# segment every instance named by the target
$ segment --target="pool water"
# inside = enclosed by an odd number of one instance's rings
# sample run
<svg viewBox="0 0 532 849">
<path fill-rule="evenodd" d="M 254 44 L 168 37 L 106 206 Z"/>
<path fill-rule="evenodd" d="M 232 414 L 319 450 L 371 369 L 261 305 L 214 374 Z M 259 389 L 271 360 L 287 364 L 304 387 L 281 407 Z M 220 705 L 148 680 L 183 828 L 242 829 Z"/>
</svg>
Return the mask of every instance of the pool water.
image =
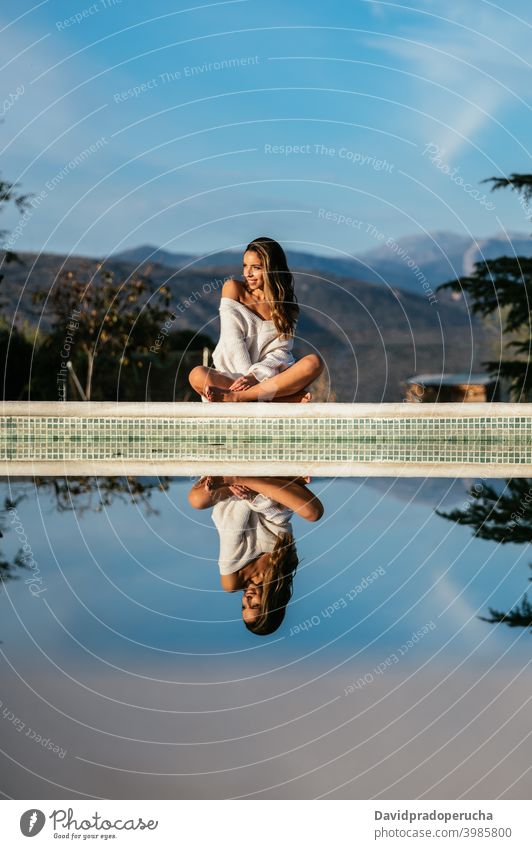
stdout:
<svg viewBox="0 0 532 849">
<path fill-rule="evenodd" d="M 195 510 L 188 499 L 193 478 L 144 479 L 151 497 L 132 503 L 128 493 L 106 493 L 107 504 L 97 510 L 103 482 L 89 495 L 73 490 L 59 499 L 56 481 L 3 480 L 2 501 L 15 506 L 3 512 L 2 560 L 10 561 L 25 544 L 28 568 L 15 570 L 19 580 L 7 580 L 0 595 L 0 622 L 2 793 L 20 798 L 527 798 L 532 785 L 526 737 L 530 732 L 530 634 L 527 628 L 483 621 L 491 608 L 507 612 L 522 600 L 529 586 L 528 545 L 476 538 L 471 529 L 435 514 L 471 505 L 472 478 L 314 478 L 307 486 L 323 505 L 323 517 L 312 522 L 294 514 L 292 524 L 299 561 L 283 625 L 267 637 L 258 637 L 242 626 L 241 594 L 222 591 L 218 566 L 220 539 L 209 509 Z M 507 480 L 483 481 L 504 494 Z"/>
</svg>

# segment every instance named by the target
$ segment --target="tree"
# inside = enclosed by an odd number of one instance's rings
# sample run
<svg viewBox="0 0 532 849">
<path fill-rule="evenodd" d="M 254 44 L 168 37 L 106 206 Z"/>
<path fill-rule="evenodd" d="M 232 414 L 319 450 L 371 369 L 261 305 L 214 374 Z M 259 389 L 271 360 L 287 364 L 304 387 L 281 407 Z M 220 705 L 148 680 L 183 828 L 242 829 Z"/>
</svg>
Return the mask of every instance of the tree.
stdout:
<svg viewBox="0 0 532 849">
<path fill-rule="evenodd" d="M 30 372 L 33 349 L 33 345 L 26 330 L 10 326 L 0 314 L 0 361 L 3 372 L 0 376 L 2 381 L 2 390 L 1 395 L 4 400 L 24 400 L 28 393 L 28 376 Z"/>
<path fill-rule="evenodd" d="M 175 400 L 188 401 L 197 400 L 197 395 L 192 389 L 188 380 L 188 374 L 193 367 L 203 363 L 203 349 L 213 350 L 215 344 L 207 334 L 185 329 L 171 332 L 157 353 L 151 352 L 146 356 L 147 366 L 143 391 L 148 400 L 156 401 Z"/>
<path fill-rule="evenodd" d="M 498 177 L 488 178 L 481 182 L 493 182 L 492 191 L 509 186 L 523 198 L 527 205 L 532 198 L 532 175 L 513 173 L 507 178 L 502 178 Z M 530 214 L 530 209 L 527 213 Z"/>
<path fill-rule="evenodd" d="M 6 181 L 0 177 L 0 213 L 4 211 L 4 207 L 10 203 L 14 203 L 19 212 L 24 212 L 30 204 L 30 198 L 33 196 L 29 194 L 20 194 L 17 190 L 19 184 Z M 7 262 L 20 261 L 17 254 L 7 248 L 3 261 Z M 2 229 L 0 232 L 0 241 L 3 242 L 7 235 L 7 231 Z M 0 280 L 3 278 L 0 275 Z"/>
<path fill-rule="evenodd" d="M 116 394 L 123 368 L 130 365 L 139 369 L 143 367 L 142 355 L 147 354 L 167 316 L 170 294 L 169 289 L 163 286 L 153 293 L 150 280 L 142 275 L 131 276 L 124 281 L 116 281 L 114 272 L 99 264 L 97 272 L 91 280 L 83 281 L 72 270 L 64 270 L 50 292 L 34 292 L 33 301 L 50 307 L 57 322 L 44 343 L 46 351 L 56 358 L 58 380 L 66 381 L 68 361 L 79 399 L 92 400 L 95 370 L 99 368 L 98 393 L 100 400 L 110 400 L 106 395 L 114 389 Z"/>
<path fill-rule="evenodd" d="M 10 327 L 1 314 L 0 317 L 0 362 L 4 364 L 2 380 L 2 396 L 3 400 L 12 399 L 19 400 L 28 389 L 28 381 L 27 377 L 32 353 L 32 346 L 28 339 L 27 334 L 16 327 Z M 30 205 L 31 194 L 21 194 L 18 190 L 19 184 L 6 181 L 0 177 L 0 214 L 10 202 L 15 205 L 20 213 L 24 213 Z M 10 263 L 17 263 L 22 266 L 26 265 L 15 252 L 8 248 L 4 248 L 2 257 L 0 261 L 0 284 L 5 276 L 1 268 Z M 17 363 L 17 369 L 8 369 L 8 353 L 10 353 L 12 361 Z M 9 232 L 4 229 L 0 229 L 0 242 L 4 243 Z M 0 308 L 5 306 L 5 301 L 0 300 Z"/>
<path fill-rule="evenodd" d="M 532 350 L 532 259 L 528 257 L 503 257 L 477 262 L 471 275 L 458 278 L 440 285 L 438 289 L 448 289 L 465 294 L 470 298 L 473 312 L 485 317 L 495 313 L 499 316 L 506 339 L 506 351 L 515 354 L 512 358 L 499 361 L 487 361 L 483 364 L 494 377 L 508 379 L 511 400 L 519 402 L 532 400 L 532 370 L 530 366 L 530 358 Z M 526 213 L 530 214 L 529 202 L 532 196 L 532 174 L 512 174 L 507 178 L 489 178 L 482 182 L 493 182 L 492 191 L 509 186 L 521 195 Z M 514 337 L 509 341 L 508 336 Z"/>
<path fill-rule="evenodd" d="M 19 212 L 25 212 L 30 204 L 30 199 L 33 195 L 25 194 L 21 194 L 17 191 L 18 183 L 11 183 L 0 178 L 0 215 L 9 203 L 14 203 Z M 9 263 L 16 262 L 22 265 L 24 264 L 15 252 L 9 249 L 4 249 L 4 253 L 0 262 L 0 283 L 3 279 L 4 275 L 1 270 L 4 265 Z M 0 228 L 0 242 L 4 242 L 9 232 Z M 0 301 L 0 306 L 4 305 Z"/>
</svg>

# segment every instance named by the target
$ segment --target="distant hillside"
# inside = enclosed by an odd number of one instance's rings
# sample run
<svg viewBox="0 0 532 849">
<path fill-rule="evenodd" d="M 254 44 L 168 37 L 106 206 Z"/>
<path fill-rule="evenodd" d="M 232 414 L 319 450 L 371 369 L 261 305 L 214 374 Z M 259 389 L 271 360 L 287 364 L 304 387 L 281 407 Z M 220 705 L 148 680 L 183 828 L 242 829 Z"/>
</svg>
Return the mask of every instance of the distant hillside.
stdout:
<svg viewBox="0 0 532 849">
<path fill-rule="evenodd" d="M 481 360 L 492 356 L 486 332 L 478 320 L 472 320 L 462 301 L 432 304 L 423 296 L 329 273 L 323 274 L 314 269 L 295 273 L 296 291 L 302 311 L 296 343 L 298 355 L 315 349 L 325 358 L 332 386 L 340 401 L 389 401 L 402 399 L 401 381 L 417 372 L 462 371 L 482 371 Z M 99 260 L 85 257 L 71 257 L 67 260 L 60 255 L 20 253 L 24 266 L 9 264 L 4 267 L 5 277 L 2 283 L 3 315 L 9 322 L 14 318 L 18 326 L 25 320 L 46 330 L 53 323 L 53 317 L 47 308 L 42 312 L 31 305 L 31 293 L 36 290 L 50 290 L 61 268 L 76 271 L 81 278 L 89 281 L 96 272 Z M 172 291 L 172 304 L 169 314 L 176 313 L 175 330 L 190 328 L 205 332 L 214 339 L 218 338 L 218 308 L 223 267 L 206 271 L 195 268 L 175 272 L 160 263 L 146 263 L 138 270 L 152 279 L 154 288 L 166 283 Z M 112 258 L 104 264 L 123 280 L 138 269 L 136 264 Z"/>
<path fill-rule="evenodd" d="M 416 292 L 419 282 L 407 265 L 410 258 L 416 263 L 424 275 L 436 286 L 451 279 L 471 273 L 475 262 L 505 255 L 532 256 L 532 239 L 524 233 L 513 234 L 508 237 L 501 235 L 483 239 L 468 238 L 445 232 L 435 232 L 428 236 L 417 236 L 405 237 L 397 241 L 398 247 L 381 245 L 362 255 L 361 259 L 386 281 L 390 278 L 394 279 L 397 286 Z M 374 280 L 375 276 L 360 273 L 365 279 Z"/>
<path fill-rule="evenodd" d="M 499 235 L 484 239 L 477 239 L 437 230 L 431 234 L 403 237 L 386 245 L 386 237 L 377 242 L 377 246 L 357 256 L 324 256 L 288 250 L 287 254 L 290 268 L 357 279 L 400 288 L 418 295 L 424 293 L 422 274 L 433 288 L 457 276 L 470 273 L 474 262 L 483 258 L 489 259 L 504 255 L 532 256 L 532 240 L 526 233 L 516 233 L 509 236 Z M 150 245 L 144 245 L 117 253 L 113 258 L 139 264 L 146 262 L 158 262 L 171 268 L 217 269 L 233 274 L 241 274 L 242 255 L 241 251 L 222 251 L 200 258 L 192 254 L 173 253 Z M 442 294 L 439 299 L 448 300 L 451 296 Z"/>
</svg>

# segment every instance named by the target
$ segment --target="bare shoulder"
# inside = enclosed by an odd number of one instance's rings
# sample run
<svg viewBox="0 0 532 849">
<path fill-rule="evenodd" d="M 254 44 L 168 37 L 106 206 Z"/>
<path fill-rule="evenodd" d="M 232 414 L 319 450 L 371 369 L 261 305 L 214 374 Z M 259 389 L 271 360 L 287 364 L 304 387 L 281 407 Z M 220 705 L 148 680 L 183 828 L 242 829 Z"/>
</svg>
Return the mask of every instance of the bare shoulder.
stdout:
<svg viewBox="0 0 532 849">
<path fill-rule="evenodd" d="M 241 301 L 245 291 L 243 282 L 235 278 L 230 278 L 224 282 L 222 289 L 222 297 L 230 298 L 234 300 Z"/>
<path fill-rule="evenodd" d="M 239 574 L 238 573 L 224 574 L 221 575 L 221 586 L 224 591 L 229 592 L 234 592 L 242 588 L 241 580 Z"/>
</svg>

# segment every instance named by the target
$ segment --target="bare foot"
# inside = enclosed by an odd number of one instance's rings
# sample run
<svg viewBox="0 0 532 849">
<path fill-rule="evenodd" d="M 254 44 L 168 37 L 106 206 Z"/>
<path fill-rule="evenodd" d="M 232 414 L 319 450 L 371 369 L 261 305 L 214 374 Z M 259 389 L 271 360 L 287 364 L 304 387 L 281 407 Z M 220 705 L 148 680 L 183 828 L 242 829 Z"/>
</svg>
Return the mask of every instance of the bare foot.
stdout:
<svg viewBox="0 0 532 849">
<path fill-rule="evenodd" d="M 312 393 L 305 390 L 302 390 L 298 392 L 291 395 L 286 396 L 282 396 L 276 399 L 280 403 L 309 403 L 312 399 Z"/>
<path fill-rule="evenodd" d="M 204 488 L 208 491 L 213 491 L 220 488 L 225 485 L 224 478 L 220 476 L 206 476 L 204 480 Z"/>
<path fill-rule="evenodd" d="M 251 500 L 255 497 L 257 493 L 245 486 L 235 484 L 228 487 L 237 498 L 244 500 Z"/>
<path fill-rule="evenodd" d="M 211 385 L 206 385 L 204 391 L 204 396 L 208 402 L 226 402 L 239 400 L 234 396 L 238 393 L 233 393 L 227 390 L 224 390 Z"/>
<path fill-rule="evenodd" d="M 204 394 L 208 402 L 251 402 L 257 400 L 249 398 L 246 391 L 231 391 L 210 385 L 205 385 Z M 309 403 L 312 399 L 312 393 L 306 390 L 302 390 L 289 396 L 279 396 L 275 399 L 258 399 L 265 401 L 276 401 L 280 403 Z"/>
</svg>

